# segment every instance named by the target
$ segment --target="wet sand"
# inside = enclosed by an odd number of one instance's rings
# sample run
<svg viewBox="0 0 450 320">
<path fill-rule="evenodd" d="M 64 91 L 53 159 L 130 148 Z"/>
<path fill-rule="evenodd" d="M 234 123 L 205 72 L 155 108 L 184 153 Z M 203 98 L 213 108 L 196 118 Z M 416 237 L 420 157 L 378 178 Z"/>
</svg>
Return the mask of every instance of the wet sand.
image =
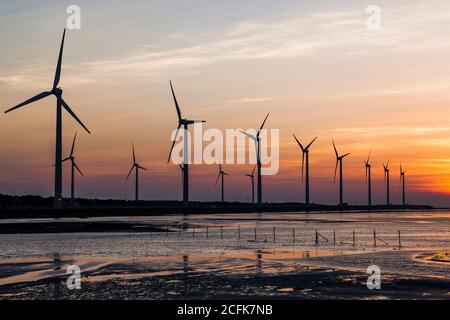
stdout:
<svg viewBox="0 0 450 320">
<path fill-rule="evenodd" d="M 1 226 L 14 232 L 0 234 L 0 299 L 284 299 L 450 299 L 450 266 L 449 262 L 450 240 L 450 212 L 443 211 L 434 213 L 426 212 L 393 215 L 389 213 L 328 214 L 216 215 L 190 215 L 150 217 L 125 217 L 81 219 L 39 219 L 31 221 L 4 220 Z M 66 267 L 74 264 L 80 267 L 82 274 L 80 290 L 68 290 L 66 284 Z M 375 264 L 381 268 L 381 290 L 369 290 L 366 285 L 367 267 Z M 85 228 L 80 224 L 119 226 L 117 231 L 99 232 L 77 232 L 77 228 Z M 51 231 L 41 233 L 23 233 L 22 228 Z M 322 238 L 315 244 L 314 234 L 317 229 Z M 400 245 L 397 236 L 400 229 L 402 236 Z M 140 232 L 129 232 L 141 228 L 149 230 Z M 373 233 L 376 229 L 376 243 Z"/>
<path fill-rule="evenodd" d="M 168 268 L 163 272 L 155 269 L 143 261 L 128 261 L 120 260 L 102 263 L 97 261 L 92 269 L 83 273 L 81 290 L 67 290 L 65 275 L 57 275 L 58 271 L 63 272 L 66 264 L 74 262 L 62 259 L 56 263 L 50 260 L 24 263 L 0 264 L 1 273 L 8 272 L 11 279 L 25 269 L 41 280 L 30 281 L 24 277 L 22 282 L 0 285 L 0 299 L 155 299 L 368 299 L 450 299 L 450 277 L 425 277 L 388 271 L 382 274 L 382 290 L 369 290 L 366 286 L 367 274 L 358 269 L 357 259 L 371 259 L 374 264 L 378 260 L 365 253 L 346 257 L 347 261 L 354 260 L 350 268 L 340 267 L 319 267 L 320 261 L 329 257 L 296 258 L 286 265 L 285 270 L 273 271 L 269 260 L 239 265 L 227 271 L 210 270 L 196 266 L 191 268 L 188 257 L 184 257 L 184 267 L 181 259 L 178 267 Z M 53 266 L 54 275 L 46 277 L 45 272 L 32 273 L 38 269 L 47 270 L 48 266 Z"/>
<path fill-rule="evenodd" d="M 0 299 L 450 299 L 450 281 L 448 261 L 441 259 L 447 256 L 446 251 L 428 252 L 412 250 L 399 251 L 394 249 L 366 252 L 366 248 L 353 253 L 332 252 L 319 248 L 312 251 L 287 250 L 282 249 L 253 251 L 249 250 L 212 254 L 200 254 L 189 256 L 163 256 L 132 258 L 114 258 L 102 257 L 72 258 L 55 256 L 48 259 L 28 259 L 3 261 L 0 265 Z M 76 264 L 83 270 L 81 290 L 67 290 L 65 271 L 68 265 Z M 368 275 L 365 271 L 366 266 L 377 263 L 382 269 L 382 290 L 369 290 L 366 285 Z"/>
</svg>

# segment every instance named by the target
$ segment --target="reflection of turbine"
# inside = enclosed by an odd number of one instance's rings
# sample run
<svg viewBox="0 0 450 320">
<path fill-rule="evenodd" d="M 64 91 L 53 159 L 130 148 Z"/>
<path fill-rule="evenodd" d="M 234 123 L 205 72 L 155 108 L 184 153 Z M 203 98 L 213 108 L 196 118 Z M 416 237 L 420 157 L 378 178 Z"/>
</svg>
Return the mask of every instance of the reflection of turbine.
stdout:
<svg viewBox="0 0 450 320">
<path fill-rule="evenodd" d="M 55 185 L 54 194 L 56 207 L 62 203 L 62 107 L 89 133 L 91 133 L 72 110 L 62 97 L 63 90 L 58 85 L 60 80 L 65 33 L 64 29 L 55 75 L 53 86 L 50 91 L 45 91 L 23 102 L 16 106 L 5 111 L 5 113 L 15 110 L 24 106 L 52 95 L 56 97 L 57 101 L 56 108 L 56 135 L 55 158 Z"/>
<path fill-rule="evenodd" d="M 183 272 L 186 276 L 188 274 L 189 270 L 189 256 L 187 255 L 183 255 Z"/>
<path fill-rule="evenodd" d="M 402 165 L 400 162 L 400 181 L 402 185 L 402 203 L 404 207 L 406 205 L 405 192 L 405 171 L 403 171 Z"/>
<path fill-rule="evenodd" d="M 132 144 L 133 164 L 130 170 L 126 179 L 127 182 L 134 168 L 135 172 L 135 201 L 138 201 L 139 193 L 139 182 L 138 178 L 139 174 L 139 169 L 146 170 L 146 171 L 149 170 L 139 165 L 136 161 L 136 159 L 134 147 L 134 143 Z"/>
<path fill-rule="evenodd" d="M 386 205 L 389 206 L 390 204 L 390 188 L 389 171 L 389 160 L 385 166 L 383 163 L 384 174 L 384 178 L 386 186 Z"/>
<path fill-rule="evenodd" d="M 302 152 L 302 181 L 303 179 L 304 166 L 305 158 L 306 156 L 306 160 L 305 177 L 306 175 L 305 184 L 305 201 L 306 205 L 309 205 L 309 194 L 310 196 L 309 187 L 309 149 L 310 147 L 314 142 L 317 138 L 318 137 L 315 138 L 305 147 L 302 145 L 295 135 L 293 136 L 300 147 Z"/>
<path fill-rule="evenodd" d="M 74 149 L 76 140 L 77 133 L 75 133 L 72 145 L 71 150 L 70 156 L 66 158 L 63 160 L 61 161 L 64 162 L 70 160 L 71 162 L 71 200 L 73 203 L 74 199 L 74 186 L 75 172 L 75 168 L 83 177 L 84 175 L 81 171 L 77 165 L 75 161 L 74 153 Z"/>
<path fill-rule="evenodd" d="M 269 113 L 268 113 L 265 118 L 256 135 L 257 136 L 254 136 L 244 131 L 240 131 L 254 141 L 256 145 L 257 149 L 257 175 L 258 179 L 257 194 L 257 202 L 258 206 L 262 206 L 262 185 L 261 164 L 261 152 L 260 141 L 261 143 L 260 136 L 261 130 L 262 130 L 266 122 L 269 115 Z"/>
<path fill-rule="evenodd" d="M 364 162 L 365 166 L 365 177 L 368 184 L 368 206 L 371 207 L 371 170 L 371 166 L 369 162 L 371 154 L 371 151 L 369 151 L 369 154 L 367 160 Z"/>
<path fill-rule="evenodd" d="M 224 176 L 228 175 L 227 173 L 222 170 L 221 164 L 219 164 L 219 173 L 217 178 L 216 181 L 215 185 L 217 186 L 217 184 L 220 178 L 221 178 L 221 201 L 223 204 L 224 200 Z"/>
<path fill-rule="evenodd" d="M 171 81 L 170 84 L 171 90 L 178 117 L 178 125 L 174 139 L 170 150 L 168 159 L 167 163 L 169 163 L 173 149 L 175 145 L 181 125 L 184 129 L 183 144 L 184 142 L 183 153 L 183 158 L 184 156 L 183 165 L 183 205 L 186 206 L 189 204 L 189 173 L 188 169 L 189 155 L 188 126 L 197 123 L 202 123 L 207 121 L 201 120 L 195 120 L 183 119 L 180 108 L 175 95 L 173 87 Z"/>
<path fill-rule="evenodd" d="M 256 203 L 255 202 L 254 191 L 254 172 L 256 168 L 256 166 L 255 166 L 251 173 L 252 174 L 244 174 L 251 179 L 252 193 L 252 204 Z"/>
<path fill-rule="evenodd" d="M 335 183 L 338 165 L 339 163 L 339 179 L 340 177 L 339 186 L 340 186 L 339 191 L 340 189 L 339 196 L 339 202 L 340 206 L 343 206 L 343 167 L 342 162 L 343 164 L 343 159 L 351 153 L 348 153 L 341 156 L 339 155 L 335 145 L 334 140 L 333 141 L 333 145 L 336 157 L 336 164 L 334 174 L 334 181 Z"/>
<path fill-rule="evenodd" d="M 259 273 L 262 273 L 263 266 L 262 265 L 262 252 L 261 250 L 257 250 L 256 253 L 256 268 Z"/>
</svg>

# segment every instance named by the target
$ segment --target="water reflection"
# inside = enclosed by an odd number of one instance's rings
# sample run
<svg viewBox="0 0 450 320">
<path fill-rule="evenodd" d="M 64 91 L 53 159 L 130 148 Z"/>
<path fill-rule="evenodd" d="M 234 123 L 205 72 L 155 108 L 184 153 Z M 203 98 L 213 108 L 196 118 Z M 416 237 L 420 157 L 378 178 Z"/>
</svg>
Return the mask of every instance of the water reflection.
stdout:
<svg viewBox="0 0 450 320">
<path fill-rule="evenodd" d="M 257 250 L 256 253 L 256 267 L 257 273 L 261 274 L 263 273 L 262 258 L 262 252 L 261 250 Z"/>
<path fill-rule="evenodd" d="M 61 296 L 60 279 L 59 281 L 58 277 L 55 277 L 52 282 L 53 282 L 53 296 L 55 300 L 58 300 Z M 58 271 L 61 270 L 61 265 L 62 263 L 61 258 L 59 253 L 55 252 L 54 254 L 53 252 L 53 264 L 52 262 L 53 269 L 54 271 Z"/>
<path fill-rule="evenodd" d="M 183 273 L 187 278 L 187 276 L 189 272 L 189 257 L 188 255 L 184 255 L 182 256 L 183 260 L 182 264 L 183 268 Z"/>
</svg>

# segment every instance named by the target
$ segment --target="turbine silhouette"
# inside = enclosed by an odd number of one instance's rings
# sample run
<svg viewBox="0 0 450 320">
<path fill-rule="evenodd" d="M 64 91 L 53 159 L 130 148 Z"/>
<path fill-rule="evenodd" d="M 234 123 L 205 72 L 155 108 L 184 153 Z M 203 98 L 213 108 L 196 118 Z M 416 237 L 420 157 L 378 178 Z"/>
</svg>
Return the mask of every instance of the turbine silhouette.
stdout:
<svg viewBox="0 0 450 320">
<path fill-rule="evenodd" d="M 245 176 L 249 177 L 251 179 L 252 195 L 252 202 L 254 205 L 255 201 L 254 184 L 254 174 L 256 167 L 257 166 L 255 166 L 252 171 L 251 174 L 245 174 Z"/>
<path fill-rule="evenodd" d="M 55 75 L 52 89 L 49 91 L 45 91 L 5 111 L 7 113 L 39 100 L 47 97 L 51 95 L 55 96 L 57 101 L 56 106 L 56 136 L 55 159 L 55 184 L 54 188 L 55 206 L 62 206 L 62 107 L 89 133 L 91 132 L 87 128 L 76 115 L 62 97 L 63 91 L 58 85 L 60 81 L 62 64 L 63 50 L 66 30 L 64 28 Z"/>
<path fill-rule="evenodd" d="M 261 150 L 260 141 L 261 143 L 260 134 L 262 129 L 263 129 L 269 115 L 269 113 L 268 113 L 265 118 L 256 135 L 256 136 L 250 134 L 246 132 L 241 130 L 242 133 L 254 141 L 256 145 L 257 153 L 257 175 L 258 179 L 257 194 L 257 202 L 258 206 L 262 206 L 262 185 L 261 164 Z"/>
<path fill-rule="evenodd" d="M 390 185 L 389 168 L 389 160 L 386 165 L 384 164 L 383 163 L 384 174 L 384 178 L 386 186 L 386 205 L 389 206 L 390 204 Z"/>
<path fill-rule="evenodd" d="M 406 205 L 405 188 L 405 173 L 407 172 L 403 171 L 403 170 L 401 162 L 400 163 L 400 182 L 402 185 L 402 203 L 404 207 Z"/>
<path fill-rule="evenodd" d="M 301 169 L 302 179 L 303 181 L 304 173 L 304 167 L 305 159 L 306 157 L 306 161 L 305 176 L 306 176 L 305 183 L 305 201 L 306 205 L 309 205 L 310 201 L 309 172 L 309 149 L 313 143 L 314 143 L 317 138 L 318 137 L 315 138 L 305 147 L 302 145 L 295 135 L 293 135 L 296 141 L 300 147 L 302 152 L 302 164 Z"/>
<path fill-rule="evenodd" d="M 134 143 L 132 145 L 132 154 L 133 164 L 126 178 L 126 180 L 127 182 L 134 168 L 135 172 L 135 201 L 137 202 L 139 199 L 139 169 L 141 169 L 147 171 L 148 171 L 148 169 L 141 166 L 136 162 L 136 158 L 135 154 Z"/>
<path fill-rule="evenodd" d="M 220 178 L 221 178 L 221 201 L 223 204 L 224 200 L 224 176 L 227 176 L 228 174 L 222 170 L 222 167 L 220 163 L 219 165 L 219 173 L 217 178 L 216 181 L 215 185 L 217 186 L 217 184 Z"/>
<path fill-rule="evenodd" d="M 75 161 L 74 151 L 77 134 L 77 131 L 74 136 L 70 154 L 68 158 L 63 159 L 62 162 L 69 161 L 70 159 L 71 165 L 71 200 L 73 203 L 74 199 L 74 194 L 75 174 L 75 168 L 83 177 L 84 175 L 82 172 L 79 168 Z"/>
<path fill-rule="evenodd" d="M 181 112 L 171 81 L 170 80 L 170 85 L 173 98 L 177 113 L 178 119 L 178 125 L 174 139 L 170 150 L 168 159 L 166 163 L 169 163 L 172 153 L 174 147 L 177 139 L 180 128 L 183 126 L 184 130 L 184 136 L 183 143 L 184 141 L 183 154 L 184 159 L 183 162 L 183 206 L 189 206 L 189 171 L 188 166 L 190 149 L 189 151 L 188 130 L 188 126 L 197 123 L 203 123 L 207 121 L 201 120 L 195 120 L 183 119 Z"/>
<path fill-rule="evenodd" d="M 368 184 L 368 204 L 369 208 L 370 208 L 372 204 L 371 191 L 371 166 L 369 162 L 371 154 L 371 151 L 369 151 L 369 154 L 367 160 L 364 162 L 365 166 L 365 175 L 366 181 Z"/>
<path fill-rule="evenodd" d="M 339 203 L 342 208 L 343 204 L 343 159 L 349 155 L 350 153 L 345 154 L 341 156 L 339 154 L 337 150 L 333 139 L 332 141 L 336 157 L 336 164 L 334 174 L 334 184 L 336 180 L 336 175 L 338 166 L 339 164 L 339 174 L 340 172 L 339 179 L 340 177 L 339 186 Z"/>
</svg>

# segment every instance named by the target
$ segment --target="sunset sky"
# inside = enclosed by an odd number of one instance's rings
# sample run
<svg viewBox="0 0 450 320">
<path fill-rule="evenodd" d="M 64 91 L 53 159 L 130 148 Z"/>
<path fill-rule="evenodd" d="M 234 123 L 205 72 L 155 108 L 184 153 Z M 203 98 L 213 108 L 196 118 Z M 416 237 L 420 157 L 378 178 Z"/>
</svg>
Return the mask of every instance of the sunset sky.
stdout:
<svg viewBox="0 0 450 320">
<path fill-rule="evenodd" d="M 450 206 L 450 2 L 445 0 L 409 1 L 300 1 L 238 0 L 216 1 L 205 0 L 167 1 L 20 1 L 2 1 L 0 15 L 0 110 L 5 110 L 42 91 L 51 89 L 60 41 L 67 17 L 66 8 L 73 4 L 80 5 L 82 29 L 67 31 L 61 82 L 65 98 L 72 108 L 91 130 L 93 135 L 87 135 L 66 112 L 63 119 L 63 156 L 68 155 L 73 134 L 78 129 L 77 161 L 86 176 L 77 178 L 76 189 L 78 197 L 133 198 L 133 184 L 124 182 L 131 165 L 131 143 L 135 142 L 138 162 L 151 170 L 140 175 L 142 199 L 181 199 L 181 180 L 179 167 L 166 163 L 171 142 L 169 137 L 178 123 L 168 81 L 173 81 L 183 113 L 190 118 L 208 120 L 204 128 L 256 128 L 270 111 L 267 128 L 280 129 L 280 173 L 264 179 L 264 201 L 304 201 L 304 189 L 300 177 L 300 151 L 291 134 L 306 142 L 319 136 L 310 153 L 311 179 L 311 202 L 335 204 L 338 200 L 338 184 L 333 184 L 334 158 L 332 137 L 342 153 L 352 153 L 344 161 L 345 201 L 356 204 L 366 203 L 364 160 L 372 149 L 373 197 L 376 203 L 385 202 L 382 163 L 390 159 L 392 203 L 400 203 L 399 165 L 401 160 L 406 173 L 408 203 Z M 55 98 L 51 97 L 14 112 L 0 115 L 0 193 L 52 195 L 55 134 Z M 220 188 L 214 187 L 218 166 L 197 165 L 191 167 L 191 200 L 220 200 Z M 250 181 L 244 174 L 252 170 L 252 165 L 226 165 L 226 200 L 247 201 L 250 195 Z M 382 10 L 381 28 L 377 31 L 366 28 L 367 6 L 377 4 Z M 64 196 L 70 194 L 69 165 L 64 165 Z"/>
</svg>

